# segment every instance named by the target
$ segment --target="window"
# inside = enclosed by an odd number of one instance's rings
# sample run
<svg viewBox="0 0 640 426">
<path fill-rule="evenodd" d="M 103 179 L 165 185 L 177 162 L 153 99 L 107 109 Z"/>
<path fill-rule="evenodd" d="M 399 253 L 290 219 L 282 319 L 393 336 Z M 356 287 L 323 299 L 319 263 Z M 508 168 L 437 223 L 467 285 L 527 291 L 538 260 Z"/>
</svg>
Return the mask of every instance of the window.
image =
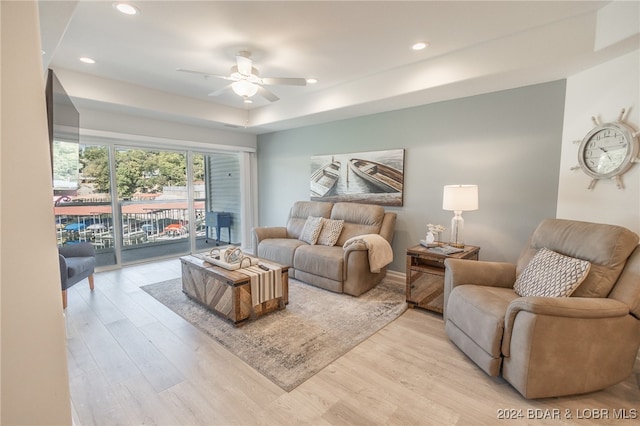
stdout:
<svg viewBox="0 0 640 426">
<path fill-rule="evenodd" d="M 129 263 L 145 259 L 190 253 L 189 235 L 190 229 L 186 166 L 186 152 L 178 152 L 129 148 L 117 148 L 116 153 L 116 179 L 119 211 L 121 220 L 120 240 L 123 263 Z"/>
<path fill-rule="evenodd" d="M 71 151 L 79 153 L 75 163 L 75 172 L 68 168 L 69 175 L 78 175 L 77 185 L 63 189 L 56 185 L 54 191 L 54 211 L 56 223 L 56 232 L 58 245 L 73 244 L 79 242 L 91 242 L 96 249 L 98 266 L 112 265 L 116 263 L 113 239 L 113 215 L 110 184 L 109 151 L 107 146 L 75 144 L 75 147 L 62 151 L 54 150 L 54 164 L 57 155 L 61 153 L 65 156 Z"/>
<path fill-rule="evenodd" d="M 242 241 L 241 198 L 242 191 L 240 186 L 241 174 L 240 158 L 237 154 L 196 154 L 195 158 L 201 155 L 204 168 L 203 172 L 204 182 L 202 195 L 205 199 L 199 198 L 195 199 L 204 201 L 206 219 L 206 242 L 222 242 L 239 245 Z M 205 247 L 200 243 L 198 247 Z M 196 188 L 194 181 L 194 189 Z"/>
<path fill-rule="evenodd" d="M 246 233 L 251 224 L 245 224 L 246 199 L 251 197 L 243 187 L 243 177 L 249 167 L 249 155 L 236 152 L 214 152 L 150 148 L 103 143 L 97 138 L 89 138 L 92 143 L 80 144 L 69 149 L 78 149 L 79 166 L 70 166 L 68 173 L 74 175 L 73 168 L 78 168 L 78 188 L 55 189 L 54 207 L 59 245 L 88 241 L 96 248 L 99 266 L 133 263 L 149 259 L 176 256 L 209 249 L 219 243 L 240 245 L 248 240 Z M 207 226 L 207 212 L 223 212 L 231 218 L 227 227 Z"/>
</svg>

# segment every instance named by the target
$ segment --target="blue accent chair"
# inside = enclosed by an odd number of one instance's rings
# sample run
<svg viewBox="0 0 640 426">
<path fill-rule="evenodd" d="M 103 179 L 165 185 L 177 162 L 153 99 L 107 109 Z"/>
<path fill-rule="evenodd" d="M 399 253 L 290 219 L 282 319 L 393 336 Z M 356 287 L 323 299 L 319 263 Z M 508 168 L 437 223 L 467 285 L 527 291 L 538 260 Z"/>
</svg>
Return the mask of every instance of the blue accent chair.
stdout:
<svg viewBox="0 0 640 426">
<path fill-rule="evenodd" d="M 87 242 L 59 246 L 59 257 L 62 291 L 63 309 L 67 308 L 67 289 L 77 283 L 88 277 L 90 290 L 94 290 L 94 272 L 96 263 L 95 250 L 92 244 Z"/>
</svg>

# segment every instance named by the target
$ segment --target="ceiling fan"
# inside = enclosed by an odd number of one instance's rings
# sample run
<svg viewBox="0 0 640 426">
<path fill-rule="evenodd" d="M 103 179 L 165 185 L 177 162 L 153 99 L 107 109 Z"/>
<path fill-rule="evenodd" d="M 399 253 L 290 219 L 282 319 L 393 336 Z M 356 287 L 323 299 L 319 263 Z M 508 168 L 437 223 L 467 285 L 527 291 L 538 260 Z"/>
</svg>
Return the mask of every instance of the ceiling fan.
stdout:
<svg viewBox="0 0 640 426">
<path fill-rule="evenodd" d="M 279 101 L 279 97 L 264 87 L 264 85 L 285 85 L 304 86 L 308 83 L 305 78 L 286 78 L 260 77 L 257 69 L 253 67 L 253 62 L 248 51 L 240 51 L 236 56 L 236 65 L 232 66 L 230 72 L 229 76 L 218 75 L 210 73 L 179 68 L 175 69 L 178 71 L 216 77 L 231 81 L 231 83 L 224 87 L 208 94 L 211 96 L 217 96 L 230 88 L 238 95 L 242 97 L 246 103 L 251 103 L 250 98 L 256 94 L 258 94 L 271 102 Z"/>
</svg>

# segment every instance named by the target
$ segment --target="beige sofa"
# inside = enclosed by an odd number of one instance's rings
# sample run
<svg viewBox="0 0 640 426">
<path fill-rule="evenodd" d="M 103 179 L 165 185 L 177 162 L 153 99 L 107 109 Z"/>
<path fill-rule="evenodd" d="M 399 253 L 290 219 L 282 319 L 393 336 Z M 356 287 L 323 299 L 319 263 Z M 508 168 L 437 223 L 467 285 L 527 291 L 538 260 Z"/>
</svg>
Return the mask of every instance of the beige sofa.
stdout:
<svg viewBox="0 0 640 426">
<path fill-rule="evenodd" d="M 567 220 L 551 219 L 542 222 L 534 232 L 516 264 L 449 259 L 445 261 L 444 319 L 447 336 L 489 376 L 501 375 L 526 398 L 552 397 L 597 391 L 622 381 L 632 373 L 640 344 L 640 248 L 637 235 L 623 227 Z M 527 295 L 530 290 L 547 291 L 551 283 L 567 283 L 570 273 L 556 274 L 562 261 L 542 263 L 536 268 L 532 268 L 539 252 L 548 253 L 544 248 L 568 257 L 563 261 L 591 263 L 575 280 L 576 288 L 568 297 L 547 297 Z"/>
<path fill-rule="evenodd" d="M 292 207 L 285 227 L 257 227 L 252 230 L 253 246 L 256 253 L 259 257 L 271 260 L 291 267 L 290 276 L 307 283 L 332 291 L 357 296 L 376 286 L 386 276 L 386 267 L 381 268 L 378 272 L 371 272 L 368 246 L 360 242 L 342 247 L 350 238 L 353 242 L 354 237 L 369 235 L 379 235 L 390 244 L 393 237 L 396 219 L 396 213 L 387 212 L 380 206 L 355 203 L 337 203 L 310 201 L 298 201 Z M 344 221 L 342 229 L 335 245 L 310 244 L 299 239 L 309 216 Z"/>
</svg>

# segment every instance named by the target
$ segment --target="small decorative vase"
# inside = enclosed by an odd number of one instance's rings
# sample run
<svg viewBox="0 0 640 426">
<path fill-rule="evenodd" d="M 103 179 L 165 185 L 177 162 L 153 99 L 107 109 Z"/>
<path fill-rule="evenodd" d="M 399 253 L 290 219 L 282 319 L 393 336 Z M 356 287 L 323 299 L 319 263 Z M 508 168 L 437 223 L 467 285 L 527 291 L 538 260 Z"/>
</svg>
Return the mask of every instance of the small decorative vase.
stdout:
<svg viewBox="0 0 640 426">
<path fill-rule="evenodd" d="M 428 244 L 432 244 L 435 243 L 436 239 L 436 235 L 432 232 L 427 232 L 425 239 L 425 240 Z"/>
</svg>

